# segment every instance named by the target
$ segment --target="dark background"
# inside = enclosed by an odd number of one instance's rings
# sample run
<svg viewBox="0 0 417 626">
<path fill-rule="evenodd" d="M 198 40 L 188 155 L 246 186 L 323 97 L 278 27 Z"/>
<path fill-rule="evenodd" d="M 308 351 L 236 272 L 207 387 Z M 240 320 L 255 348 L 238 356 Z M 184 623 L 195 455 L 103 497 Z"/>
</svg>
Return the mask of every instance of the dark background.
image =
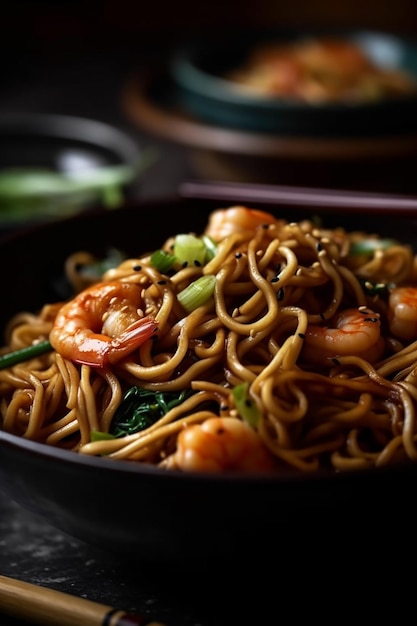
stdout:
<svg viewBox="0 0 417 626">
<path fill-rule="evenodd" d="M 212 35 L 248 25 L 304 28 L 327 27 L 372 29 L 390 32 L 413 38 L 417 36 L 417 3 L 413 0 L 280 0 L 225 2 L 193 2 L 186 0 L 171 2 L 130 2 L 123 0 L 100 2 L 90 0 L 85 2 L 3 2 L 0 20 L 0 113 L 23 112 L 63 113 L 95 118 L 115 125 L 126 131 L 142 146 L 157 144 L 160 158 L 144 177 L 137 192 L 141 199 L 174 193 L 182 180 L 197 173 L 187 148 L 148 134 L 127 118 L 121 103 L 121 93 L 130 74 L 189 38 L 199 34 Z M 276 588 L 262 589 L 260 572 L 242 572 L 241 590 L 233 595 L 224 590 L 237 581 L 223 581 L 221 590 L 215 572 L 209 580 L 202 564 L 197 565 L 193 587 L 175 563 L 171 571 L 153 572 L 137 563 L 128 566 L 115 557 L 104 555 L 58 531 L 0 494 L 0 573 L 105 603 L 116 604 L 130 610 L 148 609 L 169 626 L 235 626 L 243 624 L 275 623 L 275 610 L 268 615 L 273 621 L 257 621 L 255 610 L 245 614 L 245 606 L 253 591 L 252 582 L 257 579 L 259 599 L 252 605 L 260 611 L 265 595 L 277 594 L 273 604 L 278 612 L 284 602 Z M 346 164 L 344 183 L 352 187 L 417 193 L 415 165 L 413 161 L 406 164 L 393 163 L 379 176 L 379 165 L 368 164 L 359 177 L 355 164 Z M 287 575 L 312 580 L 316 564 L 299 562 Z M 335 186 L 331 168 L 324 166 L 316 182 L 321 186 Z M 364 554 L 354 573 L 373 570 L 369 577 L 376 575 L 373 565 Z M 344 588 L 342 612 L 352 604 L 351 588 Z M 349 562 L 349 555 L 344 555 L 342 563 L 335 563 L 335 580 Z M 0 615 L 1 626 L 20 626 L 21 622 Z M 311 610 L 320 616 L 323 607 L 317 596 Z M 301 169 L 290 182 L 306 180 Z M 328 576 L 322 580 L 324 596 L 329 584 Z M 288 181 L 277 171 L 277 183 Z M 372 608 L 384 601 L 379 597 Z M 366 605 L 358 611 L 363 617 Z M 240 599 L 240 610 L 233 604 Z"/>
<path fill-rule="evenodd" d="M 179 182 L 186 177 L 236 178 L 255 175 L 255 182 L 364 189 L 410 193 L 417 193 L 417 183 L 414 175 L 416 158 L 386 159 L 363 163 L 348 161 L 340 163 L 293 163 L 288 159 L 281 159 L 277 168 L 274 162 L 245 163 L 242 175 L 242 163 L 216 161 L 215 165 L 204 156 L 184 144 L 154 134 L 128 116 L 121 100 L 128 80 L 160 57 L 164 57 L 185 41 L 203 36 L 214 38 L 240 28 L 253 27 L 310 30 L 323 28 L 376 30 L 396 34 L 413 39 L 417 36 L 417 3 L 412 0 L 371 0 L 364 2 L 357 0 L 262 0 L 256 3 L 245 0 L 238 2 L 195 2 L 184 0 L 175 2 L 87 1 L 24 2 L 19 1 L 3 4 L 0 23 L 0 112 L 37 111 L 48 113 L 67 113 L 104 120 L 125 129 L 142 146 L 150 144 L 160 146 L 158 162 L 143 179 L 139 192 L 144 197 L 175 191 Z"/>
</svg>

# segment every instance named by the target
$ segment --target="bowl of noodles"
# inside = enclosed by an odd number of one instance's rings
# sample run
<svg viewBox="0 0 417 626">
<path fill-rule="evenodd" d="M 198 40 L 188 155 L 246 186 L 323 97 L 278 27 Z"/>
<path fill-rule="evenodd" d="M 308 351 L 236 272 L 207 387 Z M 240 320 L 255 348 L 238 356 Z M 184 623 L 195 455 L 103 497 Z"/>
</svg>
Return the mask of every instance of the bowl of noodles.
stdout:
<svg viewBox="0 0 417 626">
<path fill-rule="evenodd" d="M 170 73 L 177 90 L 177 99 L 183 109 L 196 118 L 218 126 L 286 136 L 361 137 L 384 136 L 416 130 L 415 115 L 417 96 L 417 49 L 414 42 L 391 34 L 371 31 L 271 31 L 229 32 L 227 37 L 190 42 L 177 51 L 169 64 Z"/>
<path fill-rule="evenodd" d="M 0 355 L 0 488 L 25 507 L 71 535 L 107 551 L 147 560 L 225 559 L 226 555 L 248 558 L 283 555 L 284 547 L 309 545 L 312 532 L 322 548 L 328 540 L 329 524 L 347 539 L 372 541 L 364 527 L 389 531 L 394 522 L 403 528 L 412 523 L 413 500 L 408 494 L 417 477 L 417 304 L 417 220 L 388 214 L 383 221 L 372 215 L 291 207 L 225 204 L 206 200 L 170 198 L 126 206 L 114 212 L 97 210 L 10 234 L 3 239 L 0 252 L 4 298 L 1 311 L 3 339 Z"/>
</svg>

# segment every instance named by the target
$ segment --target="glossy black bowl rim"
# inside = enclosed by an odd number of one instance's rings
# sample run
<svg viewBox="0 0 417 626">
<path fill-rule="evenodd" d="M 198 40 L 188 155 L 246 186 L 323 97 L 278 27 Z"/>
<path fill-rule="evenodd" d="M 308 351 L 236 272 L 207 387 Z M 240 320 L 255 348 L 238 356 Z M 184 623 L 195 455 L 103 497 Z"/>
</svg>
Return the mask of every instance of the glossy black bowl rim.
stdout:
<svg viewBox="0 0 417 626">
<path fill-rule="evenodd" d="M 59 467 L 68 466 L 88 471 L 92 470 L 116 476 L 128 475 L 141 477 L 146 480 L 164 481 L 173 481 L 175 486 L 180 480 L 181 485 L 200 483 L 203 485 L 208 483 L 231 488 L 235 485 L 246 485 L 251 488 L 256 488 L 256 485 L 284 486 L 299 485 L 307 487 L 317 485 L 332 485 L 334 489 L 337 485 L 350 484 L 361 485 L 364 479 L 370 483 L 384 481 L 387 477 L 394 480 L 413 475 L 417 479 L 417 467 L 411 464 L 405 465 L 376 467 L 364 469 L 354 469 L 338 472 L 328 472 L 321 470 L 304 473 L 294 470 L 275 473 L 261 473 L 257 474 L 238 472 L 208 473 L 159 468 L 145 463 L 102 457 L 92 456 L 34 441 L 0 430 L 0 456 L 1 449 L 6 447 L 17 452 L 35 457 L 43 463 L 55 463 L 55 469 L 59 473 Z"/>
<path fill-rule="evenodd" d="M 7 113 L 0 115 L 0 138 L 2 134 L 21 136 L 25 135 L 35 137 L 47 137 L 65 140 L 75 140 L 112 151 L 119 157 L 121 162 L 130 164 L 136 162 L 140 155 L 139 146 L 122 130 L 106 122 L 95 119 L 72 115 L 41 113 Z"/>
</svg>

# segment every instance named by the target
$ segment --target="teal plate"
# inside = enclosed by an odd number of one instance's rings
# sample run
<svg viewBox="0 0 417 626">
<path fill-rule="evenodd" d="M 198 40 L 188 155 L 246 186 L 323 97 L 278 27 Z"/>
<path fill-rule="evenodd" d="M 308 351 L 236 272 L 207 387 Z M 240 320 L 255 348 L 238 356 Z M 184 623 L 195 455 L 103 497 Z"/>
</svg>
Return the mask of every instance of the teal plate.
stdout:
<svg viewBox="0 0 417 626">
<path fill-rule="evenodd" d="M 357 44 L 375 64 L 382 68 L 405 71 L 417 80 L 417 43 L 389 34 L 368 31 L 328 32 L 269 32 L 253 33 L 241 32 L 213 41 L 190 42 L 176 51 L 169 65 L 170 74 L 175 85 L 177 102 L 190 114 L 201 120 L 223 127 L 291 136 L 336 137 L 357 137 L 401 134 L 417 130 L 417 94 L 397 98 L 376 100 L 371 102 L 350 104 L 335 103 L 309 104 L 275 98 L 241 93 L 231 81 L 223 78 L 228 71 L 239 66 L 250 50 L 260 43 L 275 42 L 289 42 L 325 35 L 349 40 Z"/>
</svg>

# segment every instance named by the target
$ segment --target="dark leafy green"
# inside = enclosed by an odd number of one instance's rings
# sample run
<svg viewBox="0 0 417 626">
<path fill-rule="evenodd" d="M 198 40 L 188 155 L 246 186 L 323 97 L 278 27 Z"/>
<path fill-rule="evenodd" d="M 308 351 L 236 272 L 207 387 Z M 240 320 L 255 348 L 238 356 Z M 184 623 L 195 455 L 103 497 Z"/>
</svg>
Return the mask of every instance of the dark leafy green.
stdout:
<svg viewBox="0 0 417 626">
<path fill-rule="evenodd" d="M 127 391 L 113 418 L 110 433 L 116 437 L 121 437 L 139 432 L 150 426 L 163 416 L 171 409 L 180 404 L 188 397 L 194 393 L 192 390 L 184 390 L 180 392 L 156 392 L 147 390 L 138 386 L 134 386 Z"/>
<path fill-rule="evenodd" d="M 363 290 L 366 295 L 373 296 L 380 295 L 378 296 L 387 297 L 389 294 L 389 284 L 382 282 L 374 282 L 367 279 L 359 279 Z"/>
</svg>

